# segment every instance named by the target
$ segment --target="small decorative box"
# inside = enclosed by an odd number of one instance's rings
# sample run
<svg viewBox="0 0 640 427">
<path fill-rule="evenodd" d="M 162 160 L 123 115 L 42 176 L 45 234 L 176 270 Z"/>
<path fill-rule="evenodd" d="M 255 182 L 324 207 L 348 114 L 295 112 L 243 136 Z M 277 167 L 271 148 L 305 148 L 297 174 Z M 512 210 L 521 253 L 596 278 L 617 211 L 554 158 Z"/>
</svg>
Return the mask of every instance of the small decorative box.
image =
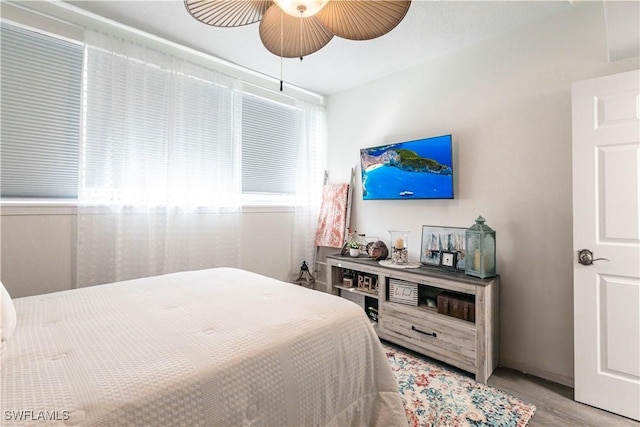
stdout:
<svg viewBox="0 0 640 427">
<path fill-rule="evenodd" d="M 389 301 L 409 305 L 418 306 L 418 284 L 396 279 L 389 279 Z"/>
</svg>

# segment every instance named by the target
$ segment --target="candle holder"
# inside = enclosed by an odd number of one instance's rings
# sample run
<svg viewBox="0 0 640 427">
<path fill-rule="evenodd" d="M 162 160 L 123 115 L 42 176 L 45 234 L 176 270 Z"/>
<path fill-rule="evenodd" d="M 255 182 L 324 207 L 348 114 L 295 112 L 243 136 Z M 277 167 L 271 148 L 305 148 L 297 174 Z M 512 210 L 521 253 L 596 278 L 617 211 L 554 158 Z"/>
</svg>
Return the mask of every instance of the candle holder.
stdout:
<svg viewBox="0 0 640 427">
<path fill-rule="evenodd" d="M 393 264 L 402 265 L 408 264 L 408 241 L 409 231 L 401 231 L 389 230 L 391 238 L 391 260 Z"/>
</svg>

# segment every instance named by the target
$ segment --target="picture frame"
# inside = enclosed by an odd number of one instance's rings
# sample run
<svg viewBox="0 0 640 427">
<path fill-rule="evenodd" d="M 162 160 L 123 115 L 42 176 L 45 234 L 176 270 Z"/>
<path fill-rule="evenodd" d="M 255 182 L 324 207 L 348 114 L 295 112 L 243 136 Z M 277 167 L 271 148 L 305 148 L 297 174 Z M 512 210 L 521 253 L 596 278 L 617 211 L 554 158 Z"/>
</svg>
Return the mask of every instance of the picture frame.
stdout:
<svg viewBox="0 0 640 427">
<path fill-rule="evenodd" d="M 457 258 L 458 252 L 448 251 L 440 251 L 439 260 L 440 258 L 439 264 L 440 268 L 447 270 L 451 270 L 453 271 L 457 270 Z"/>
<path fill-rule="evenodd" d="M 465 234 L 467 229 L 463 227 L 455 227 L 423 225 L 420 258 L 420 262 L 428 266 L 440 266 L 440 251 L 456 252 L 456 261 L 455 270 L 464 270 L 465 266 Z"/>
<path fill-rule="evenodd" d="M 391 302 L 415 306 L 419 306 L 418 291 L 418 284 L 409 282 L 402 280 L 390 278 L 389 281 L 389 301 Z"/>
</svg>

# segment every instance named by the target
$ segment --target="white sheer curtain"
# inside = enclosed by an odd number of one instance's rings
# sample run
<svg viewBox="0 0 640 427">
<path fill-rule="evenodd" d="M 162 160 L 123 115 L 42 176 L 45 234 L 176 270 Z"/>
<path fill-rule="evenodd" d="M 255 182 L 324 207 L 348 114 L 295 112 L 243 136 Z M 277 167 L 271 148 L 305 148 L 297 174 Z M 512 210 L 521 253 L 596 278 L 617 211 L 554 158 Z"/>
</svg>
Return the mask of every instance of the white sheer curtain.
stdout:
<svg viewBox="0 0 640 427">
<path fill-rule="evenodd" d="M 78 222 L 78 287 L 192 269 L 239 265 L 240 248 L 241 176 L 239 131 L 235 121 L 239 104 L 234 103 L 233 81 L 227 77 L 175 57 L 135 43 L 93 31 L 85 33 L 86 52 L 85 59 L 83 138 L 81 147 Z"/>
<path fill-rule="evenodd" d="M 325 112 L 323 107 L 314 104 L 298 101 L 296 106 L 299 112 L 298 122 L 300 139 L 297 158 L 295 175 L 296 185 L 291 257 L 291 277 L 295 278 L 299 272 L 302 261 L 306 261 L 311 271 L 313 271 L 315 258 L 314 241 L 320 207 L 324 171 L 322 167 L 323 163 L 326 134 Z"/>
</svg>

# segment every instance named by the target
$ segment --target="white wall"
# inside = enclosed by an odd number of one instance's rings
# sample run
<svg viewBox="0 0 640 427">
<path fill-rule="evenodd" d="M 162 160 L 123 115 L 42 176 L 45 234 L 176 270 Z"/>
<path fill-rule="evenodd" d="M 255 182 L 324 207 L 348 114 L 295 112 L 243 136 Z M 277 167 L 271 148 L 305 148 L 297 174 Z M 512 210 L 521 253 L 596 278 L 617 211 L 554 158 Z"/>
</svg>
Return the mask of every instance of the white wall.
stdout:
<svg viewBox="0 0 640 427">
<path fill-rule="evenodd" d="M 533 26 L 524 31 L 498 38 L 330 97 L 327 102 L 329 147 L 328 163 L 331 176 L 347 182 L 349 169 L 359 163 L 359 148 L 451 133 L 454 139 L 455 199 L 435 201 L 362 201 L 360 178 L 354 195 L 353 218 L 355 229 L 389 242 L 388 229 L 411 229 L 410 252 L 418 259 L 422 225 L 469 227 L 480 213 L 497 233 L 498 270 L 501 276 L 501 364 L 570 385 L 573 377 L 572 279 L 571 84 L 576 81 L 638 68 L 639 58 L 608 64 L 602 3 L 581 2 L 565 15 Z"/>
<path fill-rule="evenodd" d="M 0 223 L 0 262 L 1 280 L 13 298 L 53 292 L 74 288 L 76 273 L 76 215 L 67 212 L 74 210 L 70 207 L 58 208 L 3 208 Z M 290 247 L 292 227 L 292 213 L 285 211 L 259 211 L 255 209 L 248 209 L 242 216 L 242 239 L 238 244 L 241 250 L 240 268 L 283 280 L 287 280 L 290 272 Z"/>
<path fill-rule="evenodd" d="M 71 289 L 75 282 L 75 253 L 76 219 L 75 215 L 57 214 L 35 215 L 7 215 L 6 211 L 11 210 L 4 207 L 0 225 L 1 229 L 0 256 L 2 276 L 2 281 L 13 298 L 57 291 Z"/>
</svg>

